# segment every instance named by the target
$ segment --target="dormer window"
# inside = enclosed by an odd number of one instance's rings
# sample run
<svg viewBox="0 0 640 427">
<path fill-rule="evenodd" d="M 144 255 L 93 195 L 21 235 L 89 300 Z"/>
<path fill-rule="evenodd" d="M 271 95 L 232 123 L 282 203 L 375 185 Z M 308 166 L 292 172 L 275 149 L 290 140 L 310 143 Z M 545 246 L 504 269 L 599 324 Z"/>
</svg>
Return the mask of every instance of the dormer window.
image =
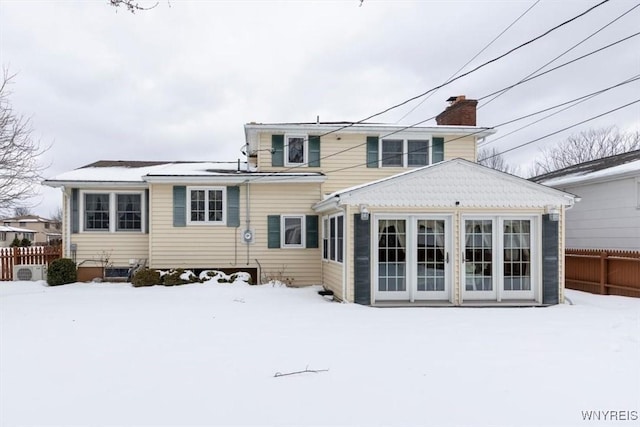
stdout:
<svg viewBox="0 0 640 427">
<path fill-rule="evenodd" d="M 307 143 L 308 139 L 306 135 L 286 135 L 285 140 L 285 147 L 286 159 L 285 166 L 293 166 L 307 163 Z"/>
</svg>

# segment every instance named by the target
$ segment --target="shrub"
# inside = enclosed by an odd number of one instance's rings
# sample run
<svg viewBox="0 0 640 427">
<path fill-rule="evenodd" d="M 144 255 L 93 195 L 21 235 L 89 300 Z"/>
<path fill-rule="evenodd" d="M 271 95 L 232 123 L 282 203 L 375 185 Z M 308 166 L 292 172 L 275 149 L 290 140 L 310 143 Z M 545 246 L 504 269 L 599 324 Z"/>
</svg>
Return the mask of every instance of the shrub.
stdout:
<svg viewBox="0 0 640 427">
<path fill-rule="evenodd" d="M 146 268 L 138 270 L 134 275 L 133 274 L 132 283 L 134 287 L 151 286 L 162 283 L 159 271 Z"/>
<path fill-rule="evenodd" d="M 169 286 L 180 285 L 190 283 L 190 281 L 186 280 L 181 277 L 185 271 L 181 268 L 173 270 L 171 270 L 162 276 L 164 286 Z"/>
<path fill-rule="evenodd" d="M 74 261 L 68 258 L 61 258 L 53 261 L 49 266 L 47 273 L 47 283 L 51 286 L 61 285 L 76 282 L 77 278 L 77 274 L 76 265 Z"/>
<path fill-rule="evenodd" d="M 31 241 L 27 238 L 23 238 L 20 242 L 20 246 L 23 247 L 30 247 L 32 245 Z"/>
<path fill-rule="evenodd" d="M 19 247 L 21 244 L 21 240 L 17 237 L 15 237 L 10 245 L 12 247 Z"/>
</svg>

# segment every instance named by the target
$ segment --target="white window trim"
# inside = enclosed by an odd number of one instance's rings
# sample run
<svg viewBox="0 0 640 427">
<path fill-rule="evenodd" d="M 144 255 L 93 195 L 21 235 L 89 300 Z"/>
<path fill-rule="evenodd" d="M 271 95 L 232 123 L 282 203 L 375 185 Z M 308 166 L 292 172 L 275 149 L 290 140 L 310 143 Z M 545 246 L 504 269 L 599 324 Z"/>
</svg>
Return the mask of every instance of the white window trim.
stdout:
<svg viewBox="0 0 640 427">
<path fill-rule="evenodd" d="M 345 221 L 343 213 L 335 213 L 337 214 L 328 215 L 323 217 L 323 245 L 324 243 L 325 221 L 328 235 L 327 234 L 328 246 L 328 257 L 325 259 L 323 251 L 323 261 L 340 265 L 344 264 L 345 252 L 346 248 L 345 227 Z M 337 246 L 338 238 L 338 217 L 342 217 L 343 219 L 342 253 L 343 259 L 342 261 L 338 261 L 338 244 Z M 336 260 L 331 258 L 331 223 L 331 219 L 335 219 L 335 240 L 334 244 L 336 249 L 335 256 Z"/>
<path fill-rule="evenodd" d="M 415 135 L 409 135 L 396 134 L 386 137 L 379 136 L 378 147 L 378 168 L 417 168 L 427 166 L 433 164 L 433 140 L 431 135 L 425 135 L 421 136 Z M 383 140 L 402 140 L 403 144 L 402 153 L 402 166 L 383 166 L 382 161 L 384 157 L 383 148 Z M 408 166 L 408 141 L 413 140 L 428 141 L 428 160 L 426 165 Z"/>
<path fill-rule="evenodd" d="M 131 191 L 103 191 L 81 190 L 79 196 L 79 233 L 105 233 L 144 234 L 146 229 L 146 223 L 147 219 L 145 214 L 146 210 L 146 202 L 143 190 Z M 117 226 L 116 222 L 117 212 L 117 194 L 139 194 L 141 199 L 141 230 L 116 230 Z M 85 194 L 105 194 L 109 195 L 109 230 L 85 230 Z"/>
<path fill-rule="evenodd" d="M 281 248 L 306 248 L 306 215 L 294 214 L 288 214 L 286 215 L 281 215 L 280 226 Z M 301 244 L 286 244 L 285 240 L 286 236 L 285 229 L 286 218 L 296 218 L 300 219 L 301 223 Z"/>
<path fill-rule="evenodd" d="M 309 139 L 307 134 L 285 134 L 284 139 L 284 149 L 283 147 L 284 153 L 284 165 L 288 167 L 289 166 L 293 166 L 308 165 L 308 143 Z M 297 163 L 289 162 L 289 138 L 303 138 L 304 143 L 303 144 L 303 163 Z"/>
<path fill-rule="evenodd" d="M 186 204 L 187 225 L 200 226 L 226 226 L 227 220 L 227 195 L 226 193 L 227 187 L 223 186 L 191 186 L 186 188 L 187 196 Z M 223 203 L 222 212 L 223 216 L 221 221 L 208 221 L 208 191 L 213 191 L 222 191 L 222 199 Z M 192 190 L 205 191 L 205 217 L 205 221 L 191 221 L 191 192 Z"/>
</svg>

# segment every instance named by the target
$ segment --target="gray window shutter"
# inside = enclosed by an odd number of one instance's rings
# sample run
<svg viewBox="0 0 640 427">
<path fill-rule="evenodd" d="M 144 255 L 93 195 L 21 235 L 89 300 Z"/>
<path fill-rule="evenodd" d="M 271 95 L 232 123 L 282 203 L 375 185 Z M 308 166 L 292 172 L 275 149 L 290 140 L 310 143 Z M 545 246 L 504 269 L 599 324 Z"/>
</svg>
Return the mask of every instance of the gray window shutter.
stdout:
<svg viewBox="0 0 640 427">
<path fill-rule="evenodd" d="M 550 221 L 550 215 L 542 215 L 542 272 L 543 300 L 543 304 L 559 304 L 559 269 L 558 260 L 559 256 L 558 229 L 558 221 Z"/>
<path fill-rule="evenodd" d="M 320 136 L 309 136 L 309 141 L 308 145 L 309 149 L 308 166 L 311 167 L 320 167 Z"/>
<path fill-rule="evenodd" d="M 307 215 L 305 219 L 306 219 L 306 248 L 319 248 L 319 237 L 318 233 L 319 223 L 319 217 L 316 215 Z"/>
<path fill-rule="evenodd" d="M 270 215 L 267 217 L 268 221 L 268 248 L 280 248 L 280 215 Z"/>
<path fill-rule="evenodd" d="M 432 146 L 433 162 L 431 163 L 436 163 L 440 162 L 444 160 L 444 138 L 440 137 L 432 137 Z"/>
<path fill-rule="evenodd" d="M 145 201 L 145 215 L 145 233 L 149 234 L 150 221 L 149 210 L 150 212 L 149 199 L 149 189 L 145 189 L 145 195 L 144 193 Z"/>
<path fill-rule="evenodd" d="M 277 166 L 284 166 L 284 135 L 272 135 L 272 166 L 276 167 Z"/>
<path fill-rule="evenodd" d="M 186 186 L 173 186 L 173 223 L 174 227 L 182 227 L 186 226 Z"/>
<path fill-rule="evenodd" d="M 355 303 L 366 305 L 371 305 L 371 280 L 370 257 L 370 226 L 371 220 L 362 220 L 360 214 L 354 214 L 354 297 Z"/>
<path fill-rule="evenodd" d="M 227 227 L 239 227 L 240 223 L 240 214 L 239 210 L 240 206 L 240 189 L 237 185 L 232 187 L 227 187 Z"/>
<path fill-rule="evenodd" d="M 379 138 L 374 136 L 369 136 L 371 137 L 367 137 L 367 168 L 378 168 L 378 154 Z"/>
<path fill-rule="evenodd" d="M 71 233 L 79 233 L 79 189 L 75 188 L 71 190 Z"/>
</svg>

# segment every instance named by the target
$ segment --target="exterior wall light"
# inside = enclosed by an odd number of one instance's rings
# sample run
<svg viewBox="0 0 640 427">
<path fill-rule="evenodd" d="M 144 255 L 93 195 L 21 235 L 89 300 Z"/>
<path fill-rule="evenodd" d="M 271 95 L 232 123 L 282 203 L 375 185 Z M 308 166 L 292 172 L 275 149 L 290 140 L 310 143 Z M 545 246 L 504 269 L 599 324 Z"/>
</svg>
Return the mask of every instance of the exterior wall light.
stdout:
<svg viewBox="0 0 640 427">
<path fill-rule="evenodd" d="M 560 211 L 557 207 L 553 206 L 547 206 L 545 210 L 545 211 L 549 216 L 549 220 L 554 222 L 558 222 L 559 220 L 560 215 Z"/>
<path fill-rule="evenodd" d="M 370 212 L 369 211 L 365 205 L 360 205 L 360 217 L 362 221 L 368 221 L 370 216 Z"/>
</svg>

